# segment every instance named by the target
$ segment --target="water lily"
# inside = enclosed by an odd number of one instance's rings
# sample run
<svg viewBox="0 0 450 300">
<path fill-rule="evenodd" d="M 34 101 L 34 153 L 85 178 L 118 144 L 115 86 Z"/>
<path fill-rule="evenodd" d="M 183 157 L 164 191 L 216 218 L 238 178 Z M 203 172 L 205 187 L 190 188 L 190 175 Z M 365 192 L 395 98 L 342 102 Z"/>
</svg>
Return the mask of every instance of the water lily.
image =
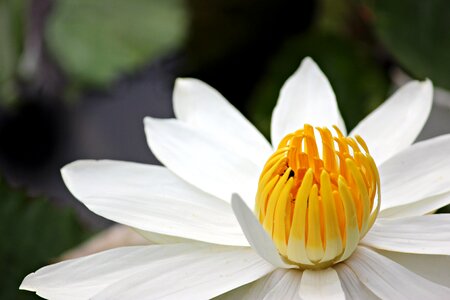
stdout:
<svg viewBox="0 0 450 300">
<path fill-rule="evenodd" d="M 284 85 L 273 113 L 271 127 L 272 145 L 233 107 L 214 89 L 196 79 L 178 79 L 175 85 L 173 102 L 176 119 L 145 118 L 145 130 L 150 149 L 165 167 L 118 161 L 78 161 L 64 167 L 61 174 L 69 190 L 92 211 L 111 220 L 133 227 L 150 239 L 170 243 L 118 248 L 44 267 L 24 279 L 21 288 L 50 299 L 201 299 L 218 297 L 233 299 L 431 299 L 444 299 L 450 296 L 450 219 L 448 215 L 428 215 L 433 211 L 450 202 L 450 134 L 413 144 L 428 117 L 432 102 L 432 85 L 430 81 L 408 83 L 362 121 L 347 135 L 331 86 L 323 73 L 310 58 L 306 58 Z"/>
</svg>

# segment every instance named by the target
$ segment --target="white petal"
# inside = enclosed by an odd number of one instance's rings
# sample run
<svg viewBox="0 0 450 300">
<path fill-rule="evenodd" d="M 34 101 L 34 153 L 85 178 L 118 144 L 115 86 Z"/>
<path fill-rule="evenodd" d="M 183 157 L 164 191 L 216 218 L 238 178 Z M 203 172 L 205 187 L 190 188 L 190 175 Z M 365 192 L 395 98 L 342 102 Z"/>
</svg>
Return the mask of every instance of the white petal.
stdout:
<svg viewBox="0 0 450 300">
<path fill-rule="evenodd" d="M 450 255 L 450 214 L 440 214 L 438 215 L 431 215 L 394 219 L 378 218 L 374 225 L 362 241 L 363 244 L 380 249 L 401 252 L 425 254 L 433 254 Z"/>
<path fill-rule="evenodd" d="M 266 160 L 270 155 L 272 151 L 271 146 L 261 133 L 234 107 L 215 89 L 200 80 L 189 78 L 180 78 L 176 80 L 173 95 L 173 105 L 176 118 L 191 125 L 197 129 L 206 133 L 214 137 L 218 137 L 232 150 L 245 156 L 251 160 L 256 164 L 264 164 Z"/>
<path fill-rule="evenodd" d="M 412 144 L 422 129 L 429 115 L 432 105 L 433 87 L 431 81 L 427 80 L 423 82 L 412 81 L 402 87 L 380 106 L 359 123 L 352 131 L 350 135 L 359 135 L 364 138 L 375 161 L 380 164 L 390 157 Z"/>
<path fill-rule="evenodd" d="M 447 299 L 450 294 L 450 289 L 441 285 L 435 283 L 423 278 L 391 260 L 365 247 L 358 247 L 357 251 L 345 262 L 355 273 L 358 277 L 374 294 L 383 299 Z"/>
<path fill-rule="evenodd" d="M 440 208 L 450 204 L 450 192 L 446 193 L 429 197 L 423 199 L 415 202 L 389 208 L 383 210 L 380 216 L 387 218 L 398 218 L 414 216 L 419 216 L 423 215 L 428 214 L 435 211 Z"/>
<path fill-rule="evenodd" d="M 267 261 L 278 267 L 285 268 L 296 268 L 296 266 L 286 264 L 281 258 L 272 240 L 265 231 L 249 208 L 237 194 L 234 194 L 232 198 L 232 202 L 231 204 L 236 217 L 249 243 L 258 254 Z"/>
<path fill-rule="evenodd" d="M 253 299 L 263 299 L 265 295 L 271 291 L 276 285 L 284 275 L 286 272 L 288 270 L 279 268 L 265 276 L 252 283 L 250 288 L 247 294 L 245 300 L 246 298 Z"/>
<path fill-rule="evenodd" d="M 253 285 L 261 279 L 258 279 L 257 281 L 247 284 L 237 288 L 213 298 L 213 300 L 231 300 L 242 299 L 246 299 L 245 297 L 247 294 L 251 289 Z"/>
<path fill-rule="evenodd" d="M 432 255 L 414 254 L 384 251 L 378 250 L 381 254 L 391 259 L 407 268 L 412 271 L 425 278 L 429 280 L 445 286 L 450 288 L 450 256 L 444 255 Z"/>
<path fill-rule="evenodd" d="M 174 245 L 159 245 L 118 248 L 75 260 L 68 261 L 45 267 L 27 276 L 24 280 L 20 288 L 32 291 L 45 298 L 91 298 L 100 291 L 111 293 L 107 299 L 152 299 L 162 297 L 164 293 L 183 294 L 183 298 L 195 298 L 193 295 L 201 295 L 207 293 L 205 297 L 211 297 L 259 278 L 272 271 L 273 267 L 258 256 L 255 252 L 248 248 L 229 247 L 187 244 L 178 244 Z M 127 291 L 125 285 L 136 284 L 135 289 Z M 134 297 L 121 297 L 121 293 L 134 293 Z M 208 283 L 208 287 L 201 288 L 198 284 L 203 281 Z M 188 297 L 184 294 L 194 293 Z"/>
<path fill-rule="evenodd" d="M 153 153 L 167 168 L 186 181 L 204 191 L 227 201 L 231 198 L 232 193 L 240 193 L 246 202 L 253 206 L 260 171 L 260 167 L 256 165 L 246 157 L 233 151 L 224 143 L 219 138 L 215 139 L 200 131 L 194 129 L 190 126 L 174 119 L 154 119 L 147 116 L 144 121 L 147 141 Z"/>
<path fill-rule="evenodd" d="M 306 122 L 314 126 L 328 126 L 337 125 L 345 135 L 346 130 L 336 102 L 336 98 L 329 82 L 327 78 L 312 59 L 307 56 L 302 62 L 299 68 L 286 82 L 282 88 L 276 105 L 272 114 L 271 131 L 272 145 L 276 148 L 283 137 L 287 134 L 303 127 Z"/>
<path fill-rule="evenodd" d="M 258 279 L 273 271 L 274 267 L 261 258 L 251 248 L 231 247 L 216 247 L 206 248 L 202 251 L 162 261 L 149 264 L 137 272 L 109 286 L 92 298 L 95 299 L 206 299 L 214 297 Z"/>
<path fill-rule="evenodd" d="M 153 232 L 143 230 L 135 228 L 132 228 L 139 234 L 148 241 L 154 244 L 166 244 L 187 243 L 196 243 L 194 242 L 202 243 L 201 241 L 183 238 L 177 236 L 161 234 Z"/>
<path fill-rule="evenodd" d="M 384 216 L 383 210 L 397 206 L 413 203 L 432 196 L 441 194 L 450 191 L 450 135 L 443 135 L 438 137 L 414 144 L 406 150 L 399 153 L 381 165 L 379 169 L 381 181 L 382 200 L 381 205 L 381 212 L 380 216 Z"/>
<path fill-rule="evenodd" d="M 107 250 L 120 247 L 128 246 L 149 245 L 149 241 L 137 232 L 136 229 L 120 224 L 115 224 L 97 233 L 89 239 L 66 251 L 57 258 L 58 261 L 61 261 L 85 256 Z"/>
<path fill-rule="evenodd" d="M 347 300 L 353 300 L 365 299 L 369 300 L 374 299 L 380 299 L 375 295 L 364 285 L 361 282 L 353 271 L 344 263 L 340 263 L 334 267 L 338 274 Z"/>
<path fill-rule="evenodd" d="M 35 272 L 28 275 L 21 284 L 20 289 L 34 291 L 40 296 L 46 298 L 65 298 L 69 296 L 80 299 L 83 298 L 87 299 L 111 284 L 117 281 L 133 274 L 141 270 L 148 264 L 156 262 L 163 262 L 169 259 L 181 258 L 198 253 L 204 254 L 205 245 L 183 244 L 176 245 L 157 245 L 125 247 L 109 250 L 88 256 L 59 263 L 44 267 Z"/>
<path fill-rule="evenodd" d="M 315 299 L 345 299 L 345 295 L 341 285 L 341 283 L 337 273 L 333 268 L 329 268 L 322 270 L 305 270 L 303 273 L 300 286 L 300 294 L 301 298 L 306 300 Z"/>
<path fill-rule="evenodd" d="M 255 282 L 247 293 L 242 299 L 255 299 L 274 300 L 283 299 L 296 300 L 294 299 L 300 300 L 299 289 L 302 275 L 302 271 L 296 270 L 277 269 L 277 270 Z"/>
<path fill-rule="evenodd" d="M 181 180 L 164 167 L 117 161 L 94 161 L 86 160 L 72 163 L 64 167 L 61 172 L 66 185 L 75 197 L 81 201 L 92 211 L 114 221 L 143 230 L 213 243 L 232 245 L 248 245 L 229 204 L 199 190 Z"/>
</svg>

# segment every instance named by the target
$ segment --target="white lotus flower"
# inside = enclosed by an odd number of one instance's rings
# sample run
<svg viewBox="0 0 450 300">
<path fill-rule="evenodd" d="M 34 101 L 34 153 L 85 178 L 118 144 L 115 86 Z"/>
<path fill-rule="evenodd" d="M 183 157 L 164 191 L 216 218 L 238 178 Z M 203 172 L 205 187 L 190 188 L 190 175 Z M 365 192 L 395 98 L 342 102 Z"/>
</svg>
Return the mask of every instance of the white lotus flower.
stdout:
<svg viewBox="0 0 450 300">
<path fill-rule="evenodd" d="M 442 299 L 450 297 L 450 215 L 425 215 L 450 202 L 450 134 L 411 145 L 428 117 L 432 102 L 432 85 L 430 81 L 408 83 L 365 119 L 345 138 L 346 131 L 331 87 L 325 76 L 311 59 L 306 58 L 298 70 L 284 85 L 272 117 L 272 147 L 251 124 L 214 89 L 196 79 L 177 79 L 173 97 L 176 119 L 145 118 L 145 130 L 150 148 L 165 167 L 117 161 L 77 161 L 61 169 L 63 178 L 70 191 L 92 211 L 109 219 L 135 228 L 150 238 L 171 240 L 174 244 L 123 247 L 45 267 L 26 277 L 20 287 L 50 299 L 202 299 L 214 297 L 256 299 Z M 335 124 L 340 130 L 328 130 Z M 254 215 L 248 207 L 255 208 Z M 307 124 L 321 127 L 315 129 Z"/>
</svg>

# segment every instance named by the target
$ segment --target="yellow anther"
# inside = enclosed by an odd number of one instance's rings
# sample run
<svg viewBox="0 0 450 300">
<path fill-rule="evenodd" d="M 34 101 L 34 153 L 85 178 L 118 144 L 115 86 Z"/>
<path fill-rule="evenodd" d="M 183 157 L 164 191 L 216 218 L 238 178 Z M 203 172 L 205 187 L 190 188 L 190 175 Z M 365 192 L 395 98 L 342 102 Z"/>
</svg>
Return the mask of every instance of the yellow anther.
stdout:
<svg viewBox="0 0 450 300">
<path fill-rule="evenodd" d="M 303 128 L 292 133 L 283 138 L 274 154 L 269 158 L 260 177 L 255 208 L 258 219 L 273 240 L 280 254 L 287 260 L 305 269 L 313 269 L 324 268 L 348 258 L 355 250 L 359 242 L 371 227 L 378 213 L 380 205 L 380 185 L 378 171 L 365 142 L 359 135 L 354 138 L 346 137 L 335 127 L 335 135 L 327 128 L 314 128 L 306 123 Z M 321 137 L 316 139 L 316 133 Z"/>
</svg>

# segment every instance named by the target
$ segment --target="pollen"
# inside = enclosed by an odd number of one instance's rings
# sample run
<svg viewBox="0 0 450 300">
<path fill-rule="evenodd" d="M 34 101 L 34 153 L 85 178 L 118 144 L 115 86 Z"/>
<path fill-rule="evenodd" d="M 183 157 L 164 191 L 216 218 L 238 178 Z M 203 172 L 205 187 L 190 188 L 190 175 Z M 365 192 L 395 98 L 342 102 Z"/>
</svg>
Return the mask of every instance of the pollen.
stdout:
<svg viewBox="0 0 450 300">
<path fill-rule="evenodd" d="M 359 242 L 372 226 L 378 214 L 380 206 L 380 182 L 377 168 L 366 144 L 360 136 L 352 137 L 345 137 L 335 125 L 334 134 L 327 128 L 315 128 L 307 124 L 303 128 L 287 135 L 280 143 L 278 148 L 268 160 L 260 177 L 256 198 L 255 213 L 265 230 L 272 238 L 281 256 L 304 269 L 318 269 L 325 268 L 345 260 L 353 253 Z"/>
</svg>

